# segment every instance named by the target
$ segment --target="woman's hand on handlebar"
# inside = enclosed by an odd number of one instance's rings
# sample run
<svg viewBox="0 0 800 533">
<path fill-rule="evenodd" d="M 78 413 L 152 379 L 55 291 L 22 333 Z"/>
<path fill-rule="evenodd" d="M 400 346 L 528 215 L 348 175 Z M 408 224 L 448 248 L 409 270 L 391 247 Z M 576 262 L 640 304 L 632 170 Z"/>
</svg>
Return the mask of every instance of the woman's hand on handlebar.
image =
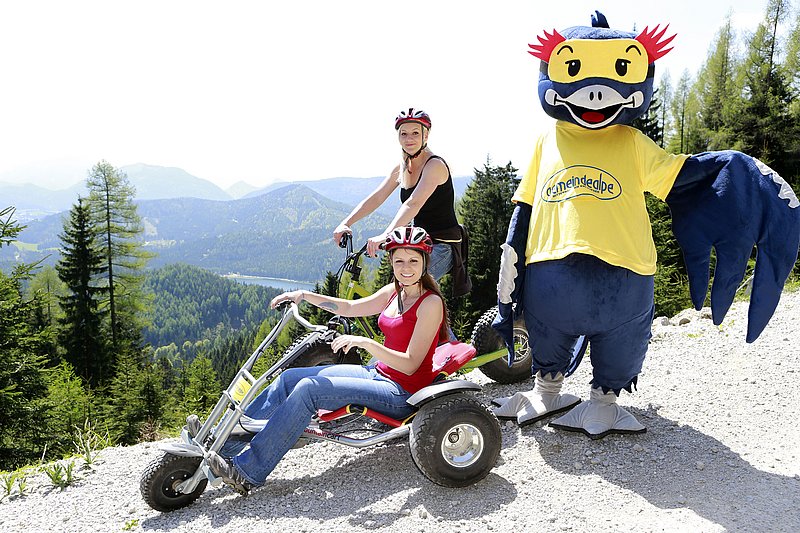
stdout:
<svg viewBox="0 0 800 533">
<path fill-rule="evenodd" d="M 342 350 L 347 354 L 353 347 L 359 348 L 359 347 L 363 348 L 362 343 L 366 338 L 362 336 L 348 335 L 342 335 L 335 338 L 331 343 L 331 348 L 334 352 Z"/>
<path fill-rule="evenodd" d="M 346 233 L 352 235 L 352 231 L 350 227 L 346 224 L 341 223 L 335 229 L 333 233 L 333 238 L 336 244 L 339 245 L 341 241 L 342 236 Z"/>
<path fill-rule="evenodd" d="M 368 256 L 373 257 L 377 256 L 377 251 L 382 248 L 386 240 L 386 234 L 382 233 L 367 240 L 367 249 L 366 251 Z"/>
<path fill-rule="evenodd" d="M 287 302 L 292 302 L 298 305 L 303 301 L 305 291 L 299 290 L 282 293 L 271 300 L 270 307 L 274 309 L 280 305 Z"/>
</svg>

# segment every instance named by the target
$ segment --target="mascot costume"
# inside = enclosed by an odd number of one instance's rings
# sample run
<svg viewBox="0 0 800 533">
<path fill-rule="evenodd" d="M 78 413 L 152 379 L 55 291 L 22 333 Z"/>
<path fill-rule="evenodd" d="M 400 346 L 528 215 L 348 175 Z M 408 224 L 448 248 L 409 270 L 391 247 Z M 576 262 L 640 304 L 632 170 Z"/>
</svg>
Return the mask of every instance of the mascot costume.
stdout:
<svg viewBox="0 0 800 533">
<path fill-rule="evenodd" d="M 498 291 L 499 313 L 493 325 L 503 338 L 513 359 L 513 317 L 524 316 L 533 355 L 534 389 L 494 400 L 496 416 L 526 424 L 568 410 L 549 425 L 565 430 L 582 432 L 595 440 L 611 433 L 641 433 L 647 429 L 615 402 L 622 389 L 633 392 L 647 350 L 654 310 L 654 278 L 656 255 L 644 195 L 646 191 L 669 203 L 673 230 L 685 258 L 693 304 L 700 310 L 708 289 L 711 250 L 717 252 L 711 299 L 713 322 L 719 326 L 731 304 L 753 249 L 757 245 L 757 258 L 748 315 L 747 342 L 753 342 L 763 330 L 777 306 L 783 286 L 796 261 L 800 242 L 800 202 L 784 179 L 758 160 L 734 150 L 688 155 L 670 155 L 638 130 L 626 125 L 646 112 L 653 96 L 654 62 L 672 49 L 666 48 L 675 36 L 665 37 L 667 28 L 634 34 L 610 29 L 604 16 L 597 11 L 590 27 L 573 27 L 539 37 L 529 53 L 541 60 L 538 93 L 543 109 L 557 121 L 536 142 L 532 160 L 512 199 L 516 205 L 502 253 Z M 574 371 L 589 344 L 593 371 L 588 402 L 560 391 L 564 377 Z"/>
</svg>

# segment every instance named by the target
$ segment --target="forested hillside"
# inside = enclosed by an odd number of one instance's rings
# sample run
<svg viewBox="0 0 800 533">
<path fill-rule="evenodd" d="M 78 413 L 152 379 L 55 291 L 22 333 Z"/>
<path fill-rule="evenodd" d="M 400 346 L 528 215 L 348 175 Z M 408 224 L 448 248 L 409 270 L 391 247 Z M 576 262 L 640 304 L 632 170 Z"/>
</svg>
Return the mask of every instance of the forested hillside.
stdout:
<svg viewBox="0 0 800 533">
<path fill-rule="evenodd" d="M 145 249 L 155 254 L 148 267 L 157 267 L 179 262 L 199 266 L 217 273 L 233 273 L 284 278 L 315 282 L 322 279 L 328 270 L 335 270 L 342 259 L 341 251 L 331 240 L 332 229 L 352 210 L 352 205 L 336 202 L 318 194 L 303 185 L 290 185 L 256 197 L 230 201 L 218 201 L 188 198 L 136 201 L 144 230 L 141 236 Z M 21 262 L 41 261 L 45 264 L 55 264 L 59 257 L 59 235 L 65 216 L 60 214 L 29 222 L 20 235 L 18 244 L 0 250 L 0 266 L 10 267 Z M 361 241 L 383 230 L 389 222 L 389 218 L 377 213 L 362 220 L 354 229 L 356 241 Z"/>
<path fill-rule="evenodd" d="M 203 269 L 183 264 L 173 264 L 147 273 L 144 288 L 154 296 L 150 311 L 151 322 L 144 330 L 144 341 L 156 348 L 173 344 L 180 346 L 185 342 L 194 342 L 204 339 L 212 339 L 221 333 L 226 334 L 231 331 L 257 327 L 266 317 L 277 315 L 269 307 L 270 300 L 281 291 L 273 288 L 255 285 L 245 285 L 221 277 Z"/>
</svg>

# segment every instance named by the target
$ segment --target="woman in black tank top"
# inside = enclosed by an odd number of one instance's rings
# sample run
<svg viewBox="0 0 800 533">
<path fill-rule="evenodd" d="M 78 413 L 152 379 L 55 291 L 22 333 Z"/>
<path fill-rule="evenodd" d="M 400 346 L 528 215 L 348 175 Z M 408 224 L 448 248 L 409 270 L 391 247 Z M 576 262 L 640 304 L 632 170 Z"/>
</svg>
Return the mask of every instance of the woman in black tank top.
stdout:
<svg viewBox="0 0 800 533">
<path fill-rule="evenodd" d="M 429 271 L 437 280 L 452 269 L 454 263 L 455 247 L 461 244 L 461 231 L 456 218 L 454 203 L 454 190 L 449 168 L 442 158 L 435 155 L 427 145 L 431 124 L 430 118 L 424 111 L 411 108 L 395 118 L 395 126 L 402 151 L 402 162 L 394 168 L 377 189 L 358 204 L 333 232 L 334 240 L 338 243 L 344 233 L 352 233 L 350 226 L 373 212 L 399 187 L 400 191 L 401 207 L 383 233 L 370 238 L 367 243 L 367 254 L 374 257 L 389 232 L 395 228 L 412 223 L 425 229 L 434 238 L 434 249 Z"/>
</svg>

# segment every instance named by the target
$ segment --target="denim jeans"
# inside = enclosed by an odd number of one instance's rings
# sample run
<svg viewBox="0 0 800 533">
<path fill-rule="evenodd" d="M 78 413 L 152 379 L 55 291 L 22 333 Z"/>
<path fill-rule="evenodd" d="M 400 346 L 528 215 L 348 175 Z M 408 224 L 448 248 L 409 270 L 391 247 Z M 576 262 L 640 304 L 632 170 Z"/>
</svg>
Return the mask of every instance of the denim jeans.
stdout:
<svg viewBox="0 0 800 533">
<path fill-rule="evenodd" d="M 453 254 L 451 245 L 444 243 L 438 243 L 433 245 L 433 249 L 431 253 L 430 264 L 428 267 L 428 271 L 430 274 L 438 283 L 445 274 L 449 273 L 453 266 Z"/>
<path fill-rule="evenodd" d="M 296 442 L 318 409 L 334 410 L 352 403 L 372 409 L 394 418 L 405 418 L 413 412 L 413 408 L 405 401 L 411 396 L 396 383 L 380 374 L 371 366 L 342 364 L 335 365 L 287 369 L 267 388 L 259 394 L 245 410 L 247 416 L 258 419 L 268 419 L 267 425 L 251 440 L 250 448 L 233 458 L 234 465 L 245 478 L 255 485 L 262 485 L 267 477 L 285 454 Z"/>
<path fill-rule="evenodd" d="M 450 244 L 442 243 L 438 243 L 433 246 L 431 254 L 430 264 L 427 270 L 438 284 L 442 277 L 450 272 L 453 266 L 453 252 Z M 452 328 L 448 327 L 448 331 L 450 340 L 454 341 L 458 340 L 454 334 Z"/>
</svg>

